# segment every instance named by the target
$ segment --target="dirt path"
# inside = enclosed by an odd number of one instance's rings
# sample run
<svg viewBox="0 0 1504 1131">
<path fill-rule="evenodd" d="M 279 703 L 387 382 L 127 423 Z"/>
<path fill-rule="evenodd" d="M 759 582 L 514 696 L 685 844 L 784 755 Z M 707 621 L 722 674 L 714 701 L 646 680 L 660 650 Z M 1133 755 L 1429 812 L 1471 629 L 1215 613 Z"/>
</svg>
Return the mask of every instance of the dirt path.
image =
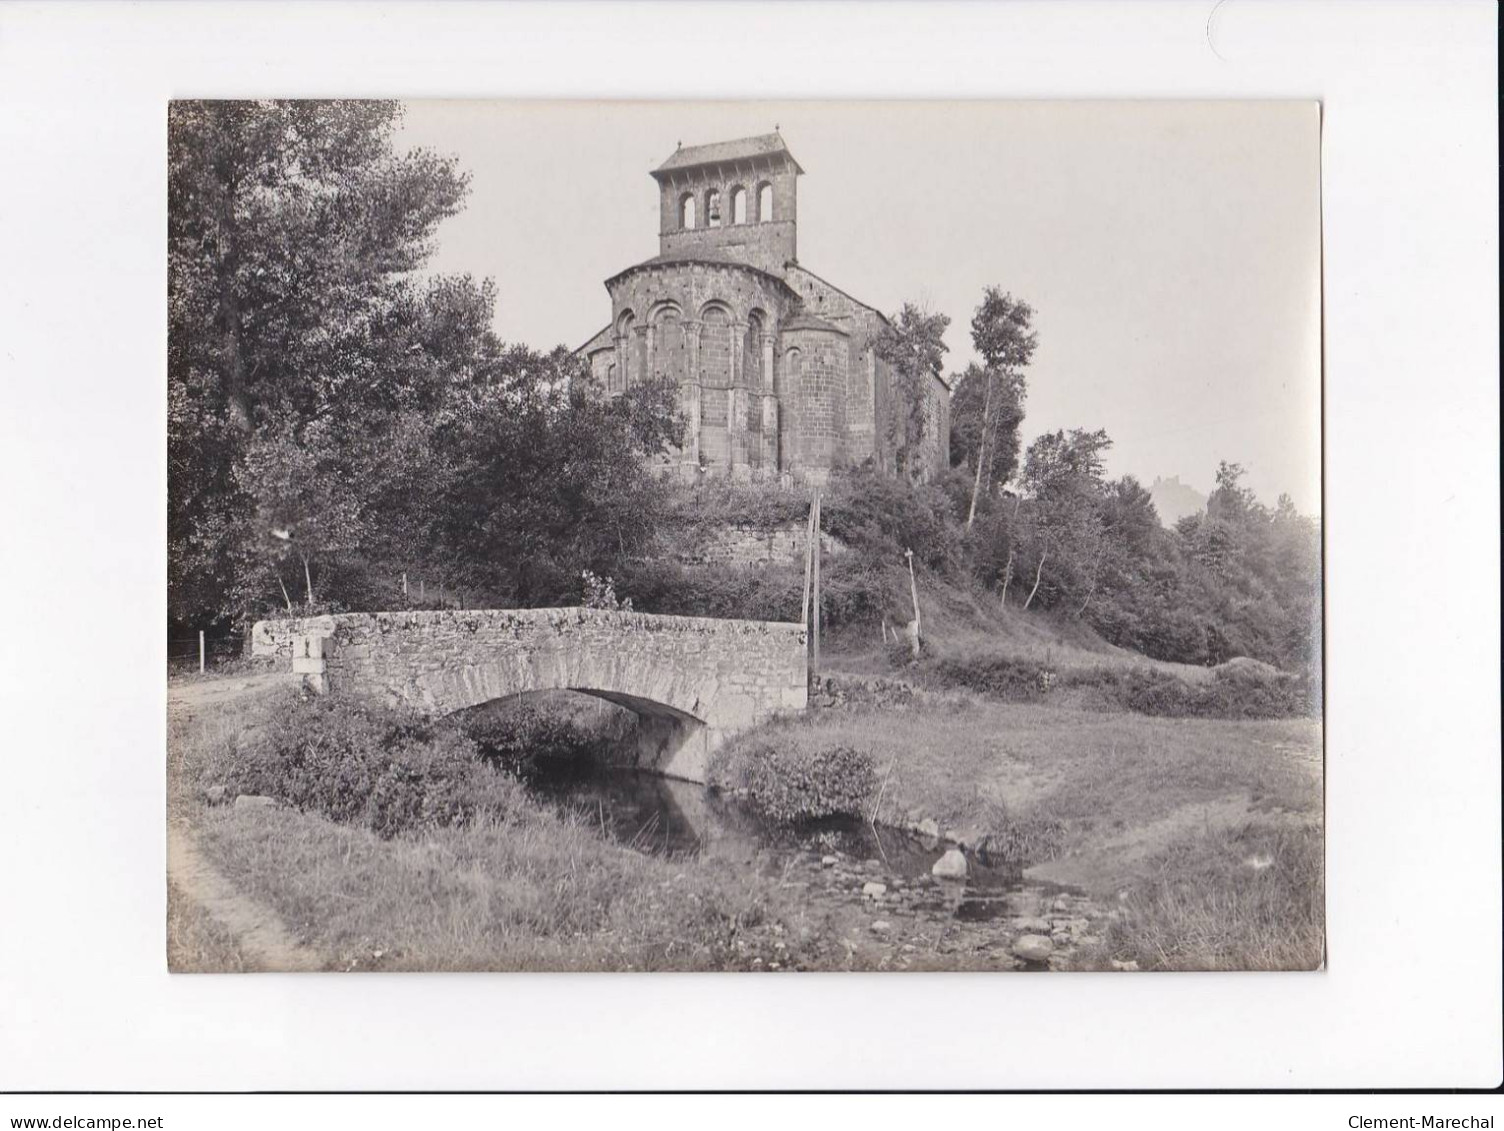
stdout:
<svg viewBox="0 0 1504 1131">
<path fill-rule="evenodd" d="M 297 941 L 271 909 L 237 891 L 233 884 L 204 857 L 183 814 L 169 814 L 167 833 L 167 873 L 172 884 L 232 937 L 251 968 L 268 971 L 316 971 L 326 968 L 326 960 L 319 953 Z M 173 721 L 186 721 L 196 714 L 289 682 L 289 675 L 279 673 L 177 683 L 168 687 L 168 715 Z"/>
<path fill-rule="evenodd" d="M 230 882 L 204 858 L 188 829 L 179 821 L 168 821 L 168 876 L 182 894 L 196 904 L 232 937 L 252 969 L 285 972 L 316 971 L 325 968 L 325 961 L 320 954 L 298 942 L 287 930 L 272 910 L 238 892 Z"/>
</svg>

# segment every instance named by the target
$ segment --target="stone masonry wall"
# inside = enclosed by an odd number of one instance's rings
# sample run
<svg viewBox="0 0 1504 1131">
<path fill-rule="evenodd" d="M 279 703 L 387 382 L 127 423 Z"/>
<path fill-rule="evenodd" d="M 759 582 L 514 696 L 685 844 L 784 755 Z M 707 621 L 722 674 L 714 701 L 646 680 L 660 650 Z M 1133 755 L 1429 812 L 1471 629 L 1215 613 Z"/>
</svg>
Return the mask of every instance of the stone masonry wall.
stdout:
<svg viewBox="0 0 1504 1131">
<path fill-rule="evenodd" d="M 673 532 L 663 540 L 665 553 L 685 566 L 724 565 L 739 567 L 754 567 L 766 565 L 803 565 L 807 527 L 798 521 L 771 528 L 763 528 L 747 524 L 726 524 L 698 527 L 682 532 Z M 829 556 L 845 553 L 846 545 L 826 532 L 821 532 L 821 551 Z"/>
<path fill-rule="evenodd" d="M 654 745 L 641 764 L 672 776 L 703 782 L 707 756 L 723 739 L 772 715 L 804 709 L 808 701 L 804 625 L 561 608 L 522 610 L 387 612 L 332 615 L 298 622 L 258 622 L 252 639 L 280 657 L 282 639 L 291 639 L 291 666 L 319 690 L 406 704 L 430 714 L 445 714 L 513 694 L 552 689 L 578 690 L 630 708 L 656 724 Z"/>
</svg>

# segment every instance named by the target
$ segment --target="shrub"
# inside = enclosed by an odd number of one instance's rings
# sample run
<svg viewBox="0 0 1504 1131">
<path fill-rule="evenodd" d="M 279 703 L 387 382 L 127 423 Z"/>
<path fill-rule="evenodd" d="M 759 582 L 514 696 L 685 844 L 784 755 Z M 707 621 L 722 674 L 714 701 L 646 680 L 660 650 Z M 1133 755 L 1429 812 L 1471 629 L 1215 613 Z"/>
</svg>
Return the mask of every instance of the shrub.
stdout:
<svg viewBox="0 0 1504 1131">
<path fill-rule="evenodd" d="M 1109 697 L 1128 709 L 1142 714 L 1171 717 L 1238 718 L 1282 718 L 1309 714 L 1309 697 L 1303 679 L 1266 667 L 1223 666 L 1217 669 L 1208 683 L 1193 685 L 1170 673 L 1135 669 L 1119 676 L 1114 687 L 1108 688 Z"/>
<path fill-rule="evenodd" d="M 947 685 L 959 685 L 1006 701 L 1033 701 L 1044 696 L 1055 682 L 1055 672 L 1047 665 L 1034 660 L 982 655 L 959 659 L 940 660 L 935 666 L 936 675 Z"/>
<path fill-rule="evenodd" d="M 333 820 L 366 826 L 386 839 L 406 831 L 468 824 L 484 813 L 506 818 L 520 802 L 518 783 L 484 765 L 473 741 L 452 727 L 433 724 L 412 713 L 377 707 L 344 697 L 303 696 L 277 711 L 265 726 L 221 751 L 218 765 L 210 771 L 230 793 L 267 795 L 299 810 L 317 812 Z"/>
<path fill-rule="evenodd" d="M 1088 692 L 1087 705 L 1109 709 L 1118 708 L 1149 716 L 1223 718 L 1280 718 L 1301 716 L 1315 711 L 1316 695 L 1308 680 L 1253 661 L 1234 661 L 1217 668 L 1208 682 L 1193 684 L 1171 671 L 1141 667 L 1127 669 L 1103 667 L 1067 669 L 1057 674 L 1049 665 L 1026 659 L 984 655 L 939 660 L 930 669 L 943 685 L 964 687 L 1003 701 L 1035 701 L 1057 688 Z"/>
<path fill-rule="evenodd" d="M 1116 686 L 1116 700 L 1128 709 L 1146 715 L 1177 717 L 1193 716 L 1201 713 L 1199 690 L 1176 676 L 1153 670 L 1134 669 L 1119 677 Z"/>
<path fill-rule="evenodd" d="M 808 755 L 798 750 L 784 750 L 763 741 L 742 749 L 732 771 L 733 784 L 746 792 L 750 806 L 764 816 L 780 823 L 794 823 L 836 816 L 859 816 L 864 813 L 878 781 L 871 755 L 847 746 L 826 747 Z"/>
<path fill-rule="evenodd" d="M 945 572 L 960 558 L 962 531 L 952 512 L 950 499 L 941 487 L 915 484 L 888 476 L 866 465 L 855 469 L 841 471 L 832 476 L 829 492 L 822 506 L 823 523 L 828 532 L 877 561 L 902 566 L 904 552 L 912 548 L 918 563 Z"/>
<path fill-rule="evenodd" d="M 1274 718 L 1310 714 L 1312 697 L 1307 680 L 1263 665 L 1242 665 L 1234 661 L 1217 668 L 1209 684 L 1202 688 L 1204 714 L 1230 718 Z"/>
<path fill-rule="evenodd" d="M 798 621 L 802 588 L 802 566 L 771 565 L 753 568 L 719 567 L 687 567 L 665 560 L 641 560 L 623 564 L 617 589 L 630 594 L 637 610 L 651 613 L 781 621 Z"/>
<path fill-rule="evenodd" d="M 665 517 L 671 524 L 684 528 L 733 524 L 766 530 L 805 520 L 810 512 L 811 494 L 803 488 L 783 488 L 771 483 L 740 483 L 724 479 L 707 479 L 688 485 L 676 485 L 667 493 Z"/>
</svg>

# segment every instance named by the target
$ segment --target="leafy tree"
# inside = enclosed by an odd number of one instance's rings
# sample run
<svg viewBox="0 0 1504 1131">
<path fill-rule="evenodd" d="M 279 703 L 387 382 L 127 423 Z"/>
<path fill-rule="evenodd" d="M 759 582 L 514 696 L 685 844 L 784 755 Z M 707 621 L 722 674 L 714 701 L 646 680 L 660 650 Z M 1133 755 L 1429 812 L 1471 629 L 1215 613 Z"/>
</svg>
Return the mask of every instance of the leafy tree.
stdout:
<svg viewBox="0 0 1504 1131">
<path fill-rule="evenodd" d="M 652 381 L 609 399 L 589 379 L 582 362 L 561 347 L 546 355 L 515 345 L 502 352 L 490 376 L 458 397 L 437 445 L 430 560 L 440 563 L 450 584 L 480 591 L 500 601 L 524 605 L 577 599 L 583 570 L 610 577 L 625 559 L 645 546 L 664 505 L 664 484 L 652 474 L 652 461 L 681 439 L 673 385 Z"/>
<path fill-rule="evenodd" d="M 876 344 L 877 356 L 889 364 L 893 375 L 894 401 L 887 422 L 887 437 L 890 449 L 894 452 L 897 470 L 905 478 L 918 479 L 925 468 L 920 453 L 925 434 L 930 383 L 941 376 L 946 348 L 942 337 L 950 322 L 947 315 L 927 312 L 913 303 L 906 303 L 897 315 L 891 318 L 885 333 Z"/>
<path fill-rule="evenodd" d="M 1023 421 L 1026 384 L 1022 372 L 1002 373 L 972 362 L 954 383 L 951 398 L 951 466 L 967 469 L 966 497 L 961 508 L 971 526 L 989 499 L 1014 477 L 1018 470 L 1021 447 L 1019 429 Z"/>
<path fill-rule="evenodd" d="M 434 340 L 461 336 L 439 328 L 447 294 L 422 290 L 411 274 L 428 257 L 433 230 L 461 206 L 467 182 L 452 160 L 421 151 L 398 155 L 390 142 L 401 110 L 390 102 L 175 102 L 169 110 L 169 612 L 180 618 L 241 614 L 267 563 L 268 515 L 298 510 L 307 517 L 321 509 L 330 478 L 307 479 L 299 460 L 327 470 L 347 453 L 378 441 L 395 416 L 430 407 L 443 388 L 446 364 L 464 347 L 429 349 Z M 347 543 L 343 519 L 326 519 L 320 549 Z M 295 459 L 287 444 L 322 446 Z M 344 482 L 360 484 L 358 469 L 347 466 Z M 341 515 L 359 508 L 344 500 Z"/>
<path fill-rule="evenodd" d="M 980 417 L 976 427 L 974 482 L 966 526 L 973 525 L 984 478 L 990 495 L 994 483 L 1004 483 L 1012 472 L 1017 452 L 1017 426 L 1021 422 L 1025 385 L 1022 371 L 1029 363 L 1037 344 L 1037 334 L 1031 330 L 1033 308 L 995 286 L 988 286 L 971 322 L 972 343 L 983 360 L 985 378 Z M 1000 427 L 1007 420 L 1007 441 L 1011 446 L 998 478 L 996 452 Z M 971 397 L 961 401 L 968 408 Z"/>
<path fill-rule="evenodd" d="M 1053 587 L 1061 593 L 1084 589 L 1087 602 L 1095 588 L 1103 545 L 1103 525 L 1100 507 L 1105 491 L 1103 454 L 1112 444 L 1105 431 L 1075 430 L 1068 433 L 1059 431 L 1038 437 L 1028 448 L 1022 482 L 1031 502 L 1025 519 L 1036 565 L 1033 585 L 1023 607 L 1028 610 L 1039 591 L 1046 567 L 1053 561 Z"/>
</svg>

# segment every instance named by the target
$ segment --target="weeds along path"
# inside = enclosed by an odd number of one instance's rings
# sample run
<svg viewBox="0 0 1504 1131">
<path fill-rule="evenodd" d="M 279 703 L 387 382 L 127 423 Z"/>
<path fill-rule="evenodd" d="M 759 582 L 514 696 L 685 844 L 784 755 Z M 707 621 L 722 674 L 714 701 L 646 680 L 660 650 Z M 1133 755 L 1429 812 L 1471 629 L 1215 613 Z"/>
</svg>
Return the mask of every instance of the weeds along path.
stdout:
<svg viewBox="0 0 1504 1131">
<path fill-rule="evenodd" d="M 327 960 L 318 952 L 298 942 L 271 908 L 242 894 L 200 851 L 186 817 L 181 802 L 169 806 L 167 854 L 168 878 L 183 896 L 201 908 L 211 919 L 229 933 L 252 970 L 286 972 L 315 971 L 327 968 Z M 287 682 L 288 676 L 279 674 L 184 682 L 168 686 L 168 718 L 186 721 L 197 713 L 212 710 Z"/>
<path fill-rule="evenodd" d="M 260 971 L 293 972 L 323 970 L 327 964 L 322 955 L 298 942 L 270 908 L 243 895 L 203 857 L 185 824 L 170 819 L 168 829 L 168 876 L 184 896 L 194 902 L 231 935 L 251 968 Z"/>
</svg>

